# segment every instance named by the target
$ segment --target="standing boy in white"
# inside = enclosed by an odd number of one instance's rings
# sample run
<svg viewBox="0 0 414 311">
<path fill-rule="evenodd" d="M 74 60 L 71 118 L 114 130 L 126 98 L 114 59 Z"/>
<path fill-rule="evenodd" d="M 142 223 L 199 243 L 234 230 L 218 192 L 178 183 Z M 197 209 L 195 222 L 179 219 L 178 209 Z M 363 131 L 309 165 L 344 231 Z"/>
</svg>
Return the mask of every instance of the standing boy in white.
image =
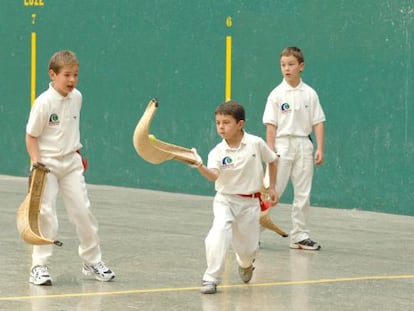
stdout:
<svg viewBox="0 0 414 311">
<path fill-rule="evenodd" d="M 324 159 L 324 126 L 325 116 L 320 104 L 317 93 L 309 86 L 302 81 L 301 74 L 304 68 L 304 59 L 302 51 L 296 47 L 288 47 L 281 52 L 280 59 L 281 71 L 285 79 L 269 94 L 263 116 L 263 122 L 266 126 L 266 140 L 270 148 L 280 155 L 277 178 L 276 191 L 281 197 L 290 178 L 291 179 L 294 191 L 294 197 L 291 216 L 293 228 L 290 234 L 291 240 L 290 247 L 295 249 L 320 250 L 320 244 L 310 239 L 308 224 L 310 201 L 314 164 L 321 165 Z M 310 136 L 313 129 L 316 139 L 316 150 L 313 156 L 314 148 Z"/>
<path fill-rule="evenodd" d="M 86 275 L 94 275 L 99 281 L 110 281 L 116 276 L 101 260 L 101 250 L 97 233 L 98 225 L 90 210 L 90 204 L 83 174 L 84 170 L 81 155 L 77 152 L 81 148 L 79 126 L 82 96 L 76 88 L 78 80 L 79 63 L 74 53 L 70 51 L 59 51 L 54 54 L 49 62 L 49 75 L 52 81 L 48 89 L 35 100 L 26 128 L 26 147 L 31 159 L 32 163 L 41 163 L 50 169 L 42 197 L 40 213 L 40 230 L 46 238 L 55 239 L 58 232 L 58 220 L 56 212 L 56 201 L 59 190 L 61 192 L 66 210 L 70 220 L 75 226 L 77 235 L 79 239 L 79 255 L 83 261 L 82 271 Z M 47 265 L 53 251 L 53 245 L 34 245 L 33 249 L 30 282 L 36 285 L 51 285 L 52 281 Z"/>
</svg>

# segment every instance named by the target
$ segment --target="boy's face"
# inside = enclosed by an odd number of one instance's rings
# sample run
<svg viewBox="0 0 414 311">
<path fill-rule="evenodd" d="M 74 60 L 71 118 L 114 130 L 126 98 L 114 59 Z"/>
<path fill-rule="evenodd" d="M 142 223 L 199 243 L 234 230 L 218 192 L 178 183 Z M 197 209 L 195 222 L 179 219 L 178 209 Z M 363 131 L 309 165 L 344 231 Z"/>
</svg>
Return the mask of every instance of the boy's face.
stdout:
<svg viewBox="0 0 414 311">
<path fill-rule="evenodd" d="M 300 75 L 304 68 L 304 63 L 299 63 L 299 62 L 296 57 L 295 58 L 292 54 L 291 56 L 282 56 L 280 59 L 281 72 L 282 72 L 284 78 L 288 83 L 289 84 L 294 87 L 298 85 L 300 80 Z"/>
<path fill-rule="evenodd" d="M 236 136 L 242 130 L 244 125 L 244 121 L 242 120 L 241 119 L 238 123 L 236 120 L 233 116 L 229 115 L 221 114 L 216 114 L 216 124 L 217 132 L 222 138 L 227 140 L 232 138 Z"/>
<path fill-rule="evenodd" d="M 49 70 L 49 76 L 53 82 L 52 84 L 55 90 L 63 96 L 67 96 L 76 86 L 78 82 L 78 77 L 79 65 L 66 65 L 61 69 L 59 73 L 54 72 L 53 70 Z"/>
</svg>

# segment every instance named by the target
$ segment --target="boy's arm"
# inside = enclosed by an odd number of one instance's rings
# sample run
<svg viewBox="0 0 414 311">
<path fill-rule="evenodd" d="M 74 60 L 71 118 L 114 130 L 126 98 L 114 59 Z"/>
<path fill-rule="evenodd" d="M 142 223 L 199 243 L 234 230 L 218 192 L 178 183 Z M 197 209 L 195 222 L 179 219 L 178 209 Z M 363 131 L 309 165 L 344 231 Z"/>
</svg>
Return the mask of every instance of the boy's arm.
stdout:
<svg viewBox="0 0 414 311">
<path fill-rule="evenodd" d="M 205 166 L 202 163 L 201 166 L 197 167 L 197 169 L 201 175 L 210 181 L 216 181 L 219 175 L 219 171 L 216 169 L 210 169 Z"/>
<path fill-rule="evenodd" d="M 34 137 L 28 134 L 27 133 L 25 138 L 26 144 L 26 148 L 32 162 L 32 163 L 36 163 L 40 162 L 40 155 L 38 145 L 37 137 Z"/>
<path fill-rule="evenodd" d="M 266 140 L 267 144 L 270 148 L 272 151 L 276 152 L 276 148 L 275 144 L 276 134 L 277 127 L 275 125 L 267 123 L 266 126 Z"/>
<path fill-rule="evenodd" d="M 199 163 L 190 165 L 191 167 L 196 168 L 203 177 L 210 181 L 216 181 L 219 175 L 219 170 L 217 169 L 210 169 L 206 167 L 203 165 L 203 161 L 201 157 L 198 153 L 196 148 L 192 148 L 192 150 L 195 156 Z"/>
<path fill-rule="evenodd" d="M 269 188 L 273 188 L 274 189 L 276 185 L 277 167 L 277 159 L 268 164 L 269 174 Z"/>
<path fill-rule="evenodd" d="M 276 205 L 278 201 L 278 196 L 275 190 L 276 182 L 277 171 L 277 167 L 278 159 L 276 158 L 272 163 L 271 161 L 268 165 L 269 175 L 269 192 L 270 202 L 272 206 Z"/>
<path fill-rule="evenodd" d="M 315 134 L 317 147 L 314 157 L 315 163 L 316 165 L 320 165 L 323 163 L 324 159 L 324 123 L 322 122 L 313 126 L 313 130 Z"/>
</svg>

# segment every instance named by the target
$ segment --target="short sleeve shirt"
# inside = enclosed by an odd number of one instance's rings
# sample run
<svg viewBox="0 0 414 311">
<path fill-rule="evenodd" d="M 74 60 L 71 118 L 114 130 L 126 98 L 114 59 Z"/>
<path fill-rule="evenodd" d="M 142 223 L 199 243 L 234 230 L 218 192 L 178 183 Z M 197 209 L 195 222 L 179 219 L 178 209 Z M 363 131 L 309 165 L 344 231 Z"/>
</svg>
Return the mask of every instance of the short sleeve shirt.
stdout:
<svg viewBox="0 0 414 311">
<path fill-rule="evenodd" d="M 244 132 L 244 135 L 238 148 L 231 148 L 224 139 L 209 152 L 207 167 L 217 169 L 220 173 L 218 178 L 215 182 L 215 191 L 226 194 L 250 194 L 260 191 L 263 185 L 263 163 L 268 163 L 273 162 L 276 158 L 276 154 L 270 149 L 262 138 Z"/>
<path fill-rule="evenodd" d="M 50 84 L 48 89 L 40 95 L 35 101 L 31 110 L 29 118 L 26 127 L 26 133 L 37 138 L 41 157 L 50 157 L 63 156 L 73 152 L 81 148 L 79 127 L 80 123 L 80 113 L 82 102 L 82 95 L 76 88 L 65 97 L 56 91 Z"/>
<path fill-rule="evenodd" d="M 291 136 L 308 136 L 312 131 L 312 127 L 317 124 L 325 121 L 325 115 L 320 104 L 317 92 L 301 80 L 298 86 L 294 88 L 289 85 L 284 79 L 276 88 L 272 90 L 268 97 L 262 119 L 264 124 L 272 124 L 278 127 L 276 137 Z"/>
</svg>

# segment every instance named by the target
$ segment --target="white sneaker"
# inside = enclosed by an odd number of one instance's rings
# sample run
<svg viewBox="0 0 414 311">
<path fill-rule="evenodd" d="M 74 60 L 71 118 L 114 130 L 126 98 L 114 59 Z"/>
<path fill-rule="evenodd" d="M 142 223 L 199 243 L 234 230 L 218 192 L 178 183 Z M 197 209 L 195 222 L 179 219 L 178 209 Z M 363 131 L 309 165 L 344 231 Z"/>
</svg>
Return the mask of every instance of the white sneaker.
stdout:
<svg viewBox="0 0 414 311">
<path fill-rule="evenodd" d="M 52 285 L 52 280 L 48 271 L 48 270 L 47 266 L 38 265 L 34 267 L 33 267 L 30 275 L 29 282 L 35 285 L 44 285 L 48 286 Z"/>
<path fill-rule="evenodd" d="M 200 292 L 203 294 L 215 294 L 217 291 L 217 287 L 216 283 L 207 281 L 203 281 L 202 283 L 202 287 L 200 288 Z"/>
<path fill-rule="evenodd" d="M 239 266 L 238 269 L 239 275 L 241 279 L 244 283 L 248 283 L 252 278 L 253 272 L 255 268 L 253 265 L 248 266 L 250 267 L 244 268 L 243 268 Z"/>
<path fill-rule="evenodd" d="M 110 281 L 115 278 L 115 273 L 109 268 L 101 261 L 95 265 L 89 265 L 83 264 L 82 271 L 82 273 L 86 276 L 94 276 L 97 280 L 107 282 L 105 281 Z"/>
</svg>

